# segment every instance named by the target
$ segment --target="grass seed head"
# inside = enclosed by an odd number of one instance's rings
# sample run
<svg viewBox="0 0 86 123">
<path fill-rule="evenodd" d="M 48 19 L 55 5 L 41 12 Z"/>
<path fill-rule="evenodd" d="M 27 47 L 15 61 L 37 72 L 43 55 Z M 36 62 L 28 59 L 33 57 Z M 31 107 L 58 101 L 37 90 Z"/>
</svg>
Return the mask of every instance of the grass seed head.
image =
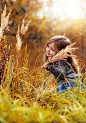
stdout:
<svg viewBox="0 0 86 123">
<path fill-rule="evenodd" d="M 20 49 L 22 44 L 21 39 L 19 33 L 20 30 L 18 25 L 18 29 L 16 37 L 17 41 L 17 44 L 16 45 L 19 52 Z"/>
<path fill-rule="evenodd" d="M 24 35 L 28 29 L 30 22 L 29 20 L 25 26 L 25 21 L 26 15 L 22 22 L 21 31 L 22 34 Z"/>
</svg>

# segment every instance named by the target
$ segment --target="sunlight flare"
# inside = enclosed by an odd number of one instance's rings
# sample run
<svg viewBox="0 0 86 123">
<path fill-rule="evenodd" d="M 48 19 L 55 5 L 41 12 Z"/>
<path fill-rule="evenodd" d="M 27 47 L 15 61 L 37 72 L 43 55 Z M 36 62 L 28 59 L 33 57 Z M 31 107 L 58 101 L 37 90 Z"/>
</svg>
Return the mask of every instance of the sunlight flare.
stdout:
<svg viewBox="0 0 86 123">
<path fill-rule="evenodd" d="M 66 1 L 60 0 L 52 0 L 52 5 L 49 4 L 49 0 L 44 0 L 43 5 L 43 7 L 38 14 L 40 17 L 44 16 L 44 15 L 52 18 L 57 17 L 61 18 L 59 19 L 61 20 L 65 20 L 65 18 L 75 19 L 80 18 L 82 19 L 85 18 L 86 11 L 84 10 L 85 8 L 85 1 L 82 2 L 81 0 L 64 0 Z"/>
</svg>

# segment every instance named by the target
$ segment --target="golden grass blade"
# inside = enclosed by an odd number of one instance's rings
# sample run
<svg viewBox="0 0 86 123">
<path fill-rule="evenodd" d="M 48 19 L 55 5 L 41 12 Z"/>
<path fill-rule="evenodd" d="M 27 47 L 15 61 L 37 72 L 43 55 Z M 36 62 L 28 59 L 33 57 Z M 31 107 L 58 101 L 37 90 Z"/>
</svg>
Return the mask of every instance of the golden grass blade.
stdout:
<svg viewBox="0 0 86 123">
<path fill-rule="evenodd" d="M 5 120 L 3 120 L 5 119 L 0 117 L 0 122 L 5 123 L 9 123 Z"/>
</svg>

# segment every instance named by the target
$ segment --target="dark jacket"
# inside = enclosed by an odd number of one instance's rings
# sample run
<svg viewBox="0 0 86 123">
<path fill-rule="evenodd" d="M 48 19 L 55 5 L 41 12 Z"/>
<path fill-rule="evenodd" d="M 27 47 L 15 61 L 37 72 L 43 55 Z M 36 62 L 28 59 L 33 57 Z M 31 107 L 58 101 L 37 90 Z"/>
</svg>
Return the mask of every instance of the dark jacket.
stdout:
<svg viewBox="0 0 86 123">
<path fill-rule="evenodd" d="M 55 76 L 57 83 L 58 84 L 60 84 L 68 81 L 69 82 L 74 82 L 74 80 L 76 77 L 76 76 L 70 64 L 67 62 L 63 60 L 59 60 L 58 62 L 53 63 L 48 66 L 49 67 L 45 69 L 49 71 Z"/>
</svg>

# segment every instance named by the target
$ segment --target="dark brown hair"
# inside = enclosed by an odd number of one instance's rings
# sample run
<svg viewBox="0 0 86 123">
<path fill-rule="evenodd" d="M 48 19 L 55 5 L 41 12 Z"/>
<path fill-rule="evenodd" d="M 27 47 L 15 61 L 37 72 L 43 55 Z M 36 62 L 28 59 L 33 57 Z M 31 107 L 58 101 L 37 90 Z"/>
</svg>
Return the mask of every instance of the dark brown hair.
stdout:
<svg viewBox="0 0 86 123">
<path fill-rule="evenodd" d="M 59 51 L 65 48 L 66 48 L 66 46 L 71 44 L 71 41 L 67 38 L 63 36 L 59 35 L 60 36 L 55 36 L 51 38 L 50 39 L 47 43 L 45 47 L 46 48 L 48 44 L 52 43 L 53 42 L 57 43 L 56 44 L 56 49 L 60 50 Z M 74 70 L 75 73 L 78 73 L 77 64 L 75 62 L 73 57 L 68 57 L 67 60 L 67 62 L 69 62 Z M 48 59 L 46 55 L 45 56 L 45 60 L 47 60 Z"/>
</svg>

